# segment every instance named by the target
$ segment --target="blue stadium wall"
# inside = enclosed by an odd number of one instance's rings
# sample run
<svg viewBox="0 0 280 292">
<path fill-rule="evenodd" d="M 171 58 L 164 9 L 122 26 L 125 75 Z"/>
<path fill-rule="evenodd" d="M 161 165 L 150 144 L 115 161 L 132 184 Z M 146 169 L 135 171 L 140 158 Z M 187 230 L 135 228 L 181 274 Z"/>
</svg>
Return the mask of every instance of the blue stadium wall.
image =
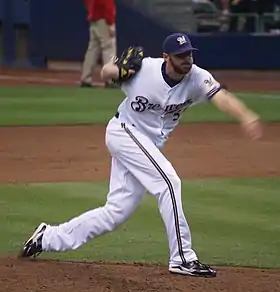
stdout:
<svg viewBox="0 0 280 292">
<path fill-rule="evenodd" d="M 86 20 L 86 14 L 82 0 L 0 0 L 0 16 L 1 32 L 2 58 L 0 58 L 2 65 L 11 66 L 33 66 L 40 67 L 45 66 L 47 60 L 82 61 L 88 43 L 88 24 Z M 210 69 L 280 69 L 280 36 L 266 36 L 215 34 L 217 35 L 190 35 L 194 46 L 198 47 L 200 51 L 195 56 L 196 63 L 203 67 Z M 155 56 L 161 56 L 161 44 L 164 37 L 175 30 L 162 26 L 138 12 L 123 4 L 121 0 L 117 0 L 117 48 L 119 53 L 130 44 L 141 45 L 145 48 L 146 55 Z M 26 62 L 19 62 L 15 60 L 14 38 L 15 28 L 18 24 L 29 27 L 29 54 Z"/>
</svg>

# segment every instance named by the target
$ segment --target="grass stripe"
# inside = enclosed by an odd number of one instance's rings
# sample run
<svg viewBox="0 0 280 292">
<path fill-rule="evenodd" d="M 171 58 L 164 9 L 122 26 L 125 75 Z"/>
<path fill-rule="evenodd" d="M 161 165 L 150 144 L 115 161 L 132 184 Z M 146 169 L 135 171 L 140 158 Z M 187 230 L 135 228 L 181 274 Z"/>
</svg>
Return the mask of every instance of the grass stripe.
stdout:
<svg viewBox="0 0 280 292">
<path fill-rule="evenodd" d="M 234 265 L 268 267 L 280 267 L 280 226 L 279 222 L 280 204 L 279 190 L 280 184 L 280 179 L 276 178 L 269 179 L 233 179 L 184 181 L 183 186 L 183 203 L 185 212 L 192 231 L 194 247 L 202 260 L 217 265 Z M 108 187 L 108 182 L 98 183 L 50 183 L 19 185 L 0 185 L 0 225 L 1 229 L 0 248 L 3 253 L 14 253 L 36 224 L 44 220 L 51 223 L 59 223 L 69 219 L 89 209 L 101 206 L 105 203 Z M 53 253 L 42 256 L 48 258 L 101 260 L 118 261 L 168 263 L 168 249 L 165 231 L 157 206 L 156 200 L 150 196 L 146 196 L 141 205 L 129 220 L 114 232 L 95 239 L 91 241 L 78 250 L 59 254 Z"/>
<path fill-rule="evenodd" d="M 91 89 L 75 87 L 53 87 L 39 86 L 13 87 L 5 86 L 0 88 L 0 125 L 40 125 L 63 124 L 90 124 L 94 123 L 105 124 L 113 116 L 117 109 L 119 104 L 123 100 L 124 95 L 120 90 L 108 89 Z M 240 98 L 245 101 L 248 106 L 259 113 L 264 121 L 269 122 L 280 121 L 280 99 L 277 94 L 262 94 L 236 93 Z M 210 104 L 204 104 L 187 110 L 182 117 L 182 122 L 231 122 L 235 120 L 222 113 Z"/>
</svg>

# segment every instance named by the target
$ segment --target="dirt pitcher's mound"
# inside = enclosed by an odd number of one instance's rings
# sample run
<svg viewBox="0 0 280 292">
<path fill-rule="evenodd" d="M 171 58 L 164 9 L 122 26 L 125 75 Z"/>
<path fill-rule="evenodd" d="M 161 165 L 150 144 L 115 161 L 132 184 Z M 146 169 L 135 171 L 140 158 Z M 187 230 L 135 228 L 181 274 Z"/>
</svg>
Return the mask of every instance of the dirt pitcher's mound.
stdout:
<svg viewBox="0 0 280 292">
<path fill-rule="evenodd" d="M 216 291 L 239 292 L 273 292 L 280 291 L 280 272 L 275 270 L 232 268 L 217 268 L 218 272 L 218 276 L 211 279 L 188 277 L 169 274 L 165 266 L 114 264 L 83 263 L 61 262 L 42 260 L 30 261 L 32 260 L 20 260 L 8 258 L 2 258 L 0 261 L 0 290 L 4 292 L 17 291 L 23 292 L 27 291 L 70 292 L 106 291 L 123 292 L 127 291 L 132 292 L 136 291 L 155 292 L 179 291 L 190 292 L 212 292 Z"/>
</svg>

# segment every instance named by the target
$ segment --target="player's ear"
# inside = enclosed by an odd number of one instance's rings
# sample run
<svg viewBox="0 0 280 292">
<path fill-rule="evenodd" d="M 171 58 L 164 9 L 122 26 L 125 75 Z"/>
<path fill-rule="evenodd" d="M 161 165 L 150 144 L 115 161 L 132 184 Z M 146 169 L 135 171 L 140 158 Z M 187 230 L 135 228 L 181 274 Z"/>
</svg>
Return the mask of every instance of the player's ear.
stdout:
<svg viewBox="0 0 280 292">
<path fill-rule="evenodd" d="M 169 55 L 167 53 L 163 53 L 163 57 L 166 62 L 169 58 Z"/>
</svg>

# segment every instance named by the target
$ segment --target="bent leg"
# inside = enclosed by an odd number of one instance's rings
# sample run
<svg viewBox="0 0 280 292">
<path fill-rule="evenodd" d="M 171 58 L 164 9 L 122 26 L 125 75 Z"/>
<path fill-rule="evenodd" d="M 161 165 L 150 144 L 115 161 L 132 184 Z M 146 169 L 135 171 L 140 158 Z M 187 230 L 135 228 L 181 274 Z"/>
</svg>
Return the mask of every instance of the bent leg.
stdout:
<svg viewBox="0 0 280 292">
<path fill-rule="evenodd" d="M 44 233 L 42 244 L 43 251 L 63 251 L 76 249 L 91 239 L 111 231 L 128 219 L 138 206 L 146 190 L 132 174 L 124 167 L 120 161 L 113 157 L 112 159 L 110 183 L 109 194 L 108 193 L 106 204 L 102 207 L 91 210 L 65 223 L 55 226 L 48 225 Z"/>
</svg>

